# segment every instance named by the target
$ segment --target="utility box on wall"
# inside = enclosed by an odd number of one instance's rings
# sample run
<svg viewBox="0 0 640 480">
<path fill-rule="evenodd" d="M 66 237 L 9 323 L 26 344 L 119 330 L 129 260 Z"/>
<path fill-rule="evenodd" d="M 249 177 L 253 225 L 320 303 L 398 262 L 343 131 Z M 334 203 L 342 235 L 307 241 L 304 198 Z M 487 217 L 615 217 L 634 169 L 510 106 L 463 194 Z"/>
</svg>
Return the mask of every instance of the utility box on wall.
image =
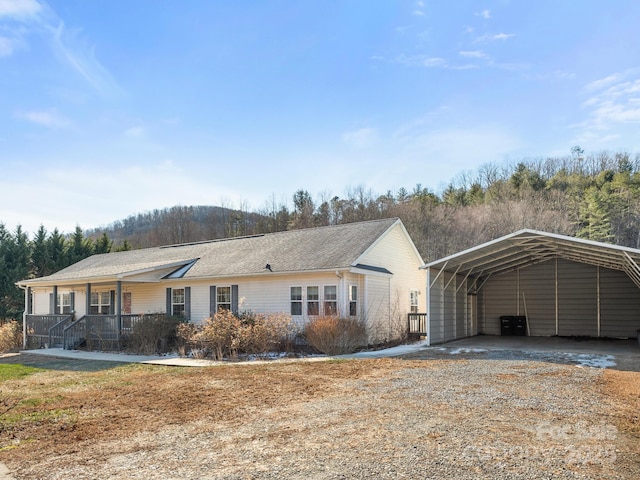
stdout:
<svg viewBox="0 0 640 480">
<path fill-rule="evenodd" d="M 527 332 L 526 323 L 526 316 L 500 316 L 501 332 L 501 336 L 526 336 Z"/>
</svg>

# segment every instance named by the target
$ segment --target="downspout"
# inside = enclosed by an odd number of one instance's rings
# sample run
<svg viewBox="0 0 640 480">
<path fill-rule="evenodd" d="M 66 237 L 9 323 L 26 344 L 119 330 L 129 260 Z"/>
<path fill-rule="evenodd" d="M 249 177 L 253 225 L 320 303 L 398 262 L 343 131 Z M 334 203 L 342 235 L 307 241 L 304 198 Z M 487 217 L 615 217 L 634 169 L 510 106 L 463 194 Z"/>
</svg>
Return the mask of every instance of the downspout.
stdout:
<svg viewBox="0 0 640 480">
<path fill-rule="evenodd" d="M 431 346 L 431 290 L 430 283 L 431 269 L 427 267 L 426 286 L 426 311 L 427 317 L 426 322 L 427 346 Z"/>
<path fill-rule="evenodd" d="M 29 301 L 30 291 L 30 287 L 27 287 L 20 285 L 17 286 L 25 291 L 25 308 L 23 312 L 23 349 L 26 349 L 27 345 L 27 314 Z"/>
<path fill-rule="evenodd" d="M 555 335 L 558 336 L 559 334 L 559 302 L 558 295 L 559 291 L 558 286 L 558 259 L 556 256 L 555 261 Z"/>
</svg>

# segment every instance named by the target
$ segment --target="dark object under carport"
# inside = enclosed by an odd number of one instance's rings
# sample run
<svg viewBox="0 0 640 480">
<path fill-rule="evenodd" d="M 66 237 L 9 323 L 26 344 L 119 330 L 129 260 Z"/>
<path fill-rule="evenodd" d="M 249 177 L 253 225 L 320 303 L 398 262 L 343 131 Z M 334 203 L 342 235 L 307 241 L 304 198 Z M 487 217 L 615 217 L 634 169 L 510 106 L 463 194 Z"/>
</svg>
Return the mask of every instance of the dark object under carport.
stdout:
<svg viewBox="0 0 640 480">
<path fill-rule="evenodd" d="M 501 330 L 501 336 L 527 336 L 526 320 L 526 316 L 518 316 L 500 316 Z"/>
</svg>

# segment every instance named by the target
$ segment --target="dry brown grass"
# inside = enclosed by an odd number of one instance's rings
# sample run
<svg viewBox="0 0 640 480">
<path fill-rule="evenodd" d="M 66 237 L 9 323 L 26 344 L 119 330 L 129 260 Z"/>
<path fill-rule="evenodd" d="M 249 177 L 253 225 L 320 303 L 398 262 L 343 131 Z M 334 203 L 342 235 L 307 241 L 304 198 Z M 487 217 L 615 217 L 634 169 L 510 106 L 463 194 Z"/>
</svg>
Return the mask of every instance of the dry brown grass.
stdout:
<svg viewBox="0 0 640 480">
<path fill-rule="evenodd" d="M 118 474 L 117 466 L 134 469 L 159 463 L 177 479 L 190 474 L 180 469 L 190 462 L 200 469 L 214 452 L 223 478 L 243 478 L 237 473 L 265 461 L 265 452 L 279 452 L 268 457 L 272 464 L 279 458 L 328 458 L 321 455 L 356 455 L 351 461 L 364 462 L 382 458 L 404 465 L 416 451 L 425 458 L 454 449 L 484 455 L 492 454 L 493 445 L 512 445 L 545 451 L 547 438 L 520 426 L 521 420 L 484 407 L 460 409 L 452 402 L 438 400 L 427 404 L 422 396 L 414 396 L 411 384 L 402 383 L 409 369 L 423 375 L 469 364 L 470 360 L 375 360 L 278 363 L 262 365 L 232 365 L 215 368 L 188 368 L 64 361 L 49 361 L 45 370 L 0 383 L 0 462 L 6 462 L 19 478 L 56 478 L 55 471 L 74 472 L 75 478 L 94 478 L 100 470 L 96 465 L 110 465 L 110 478 L 130 478 L 131 469 Z M 611 404 L 611 411 L 623 436 L 618 460 L 620 467 L 637 472 L 640 399 L 640 373 L 605 371 L 599 382 L 601 393 Z M 531 396 L 534 385 L 522 382 L 518 373 L 497 374 L 496 391 L 519 392 L 518 399 Z M 477 452 L 449 438 L 451 425 L 475 425 L 472 436 L 464 441 L 477 442 Z M 562 433 L 566 427 L 547 412 L 529 411 L 533 425 L 550 425 Z M 0 363 L 30 363 L 40 367 L 43 362 L 24 355 L 0 358 Z M 463 395 L 486 386 L 470 377 L 469 384 L 455 392 Z M 571 372 L 572 367 L 556 367 L 553 372 Z M 593 390 L 593 385 L 580 385 L 580 389 Z M 595 464 L 594 476 L 600 472 Z"/>
</svg>

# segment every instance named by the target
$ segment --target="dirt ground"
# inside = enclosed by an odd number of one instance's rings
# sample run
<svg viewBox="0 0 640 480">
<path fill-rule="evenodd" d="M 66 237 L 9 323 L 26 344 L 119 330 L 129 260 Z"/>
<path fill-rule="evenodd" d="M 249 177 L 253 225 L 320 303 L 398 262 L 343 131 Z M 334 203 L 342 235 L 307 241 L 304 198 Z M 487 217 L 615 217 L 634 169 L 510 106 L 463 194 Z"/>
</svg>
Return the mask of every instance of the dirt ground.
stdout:
<svg viewBox="0 0 640 480">
<path fill-rule="evenodd" d="M 0 357 L 0 368 L 21 364 L 40 369 L 0 383 L 0 459 L 17 479 L 96 478 L 440 478 L 640 478 L 640 372 L 587 368 L 528 360 L 475 358 L 342 360 L 196 368 L 168 367 L 88 361 L 49 359 L 24 355 Z"/>
</svg>

